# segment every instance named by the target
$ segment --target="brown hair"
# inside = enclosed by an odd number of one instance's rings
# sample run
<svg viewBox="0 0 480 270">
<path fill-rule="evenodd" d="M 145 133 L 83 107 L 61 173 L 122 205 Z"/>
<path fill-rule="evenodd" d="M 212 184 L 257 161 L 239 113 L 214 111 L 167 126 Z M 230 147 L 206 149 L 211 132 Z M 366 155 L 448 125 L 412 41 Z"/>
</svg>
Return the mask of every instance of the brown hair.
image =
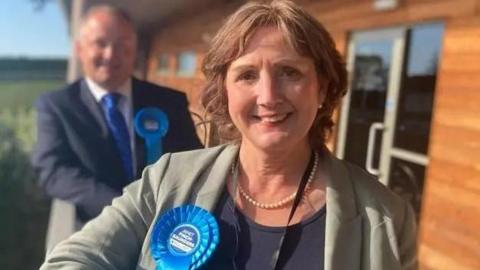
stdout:
<svg viewBox="0 0 480 270">
<path fill-rule="evenodd" d="M 238 140 L 241 136 L 231 121 L 228 111 L 228 103 L 224 85 L 226 74 L 230 63 L 242 55 L 250 39 L 258 28 L 270 26 L 276 27 L 283 33 L 288 44 L 301 55 L 313 58 L 321 84 L 319 91 L 325 91 L 325 97 L 324 102 L 319 110 L 309 133 L 309 137 L 312 147 L 323 148 L 325 141 L 333 128 L 332 113 L 346 92 L 347 76 L 343 59 L 336 49 L 332 38 L 322 25 L 318 21 L 299 6 L 290 1 L 280 0 L 267 3 L 250 2 L 242 6 L 233 14 L 227 20 L 212 40 L 210 49 L 207 53 L 202 66 L 202 70 L 206 77 L 207 82 L 202 94 L 202 103 L 206 111 L 217 126 L 220 138 L 227 141 Z"/>
</svg>

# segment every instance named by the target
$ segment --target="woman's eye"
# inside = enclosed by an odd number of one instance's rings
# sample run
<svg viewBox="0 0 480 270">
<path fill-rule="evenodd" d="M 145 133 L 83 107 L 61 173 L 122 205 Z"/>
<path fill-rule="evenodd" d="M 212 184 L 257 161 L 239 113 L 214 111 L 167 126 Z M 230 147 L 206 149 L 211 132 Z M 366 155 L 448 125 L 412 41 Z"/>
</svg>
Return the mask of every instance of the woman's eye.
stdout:
<svg viewBox="0 0 480 270">
<path fill-rule="evenodd" d="M 280 77 L 294 80 L 299 79 L 301 76 L 301 72 L 296 69 L 292 67 L 282 67 L 279 72 Z"/>
<path fill-rule="evenodd" d="M 242 73 L 237 77 L 237 81 L 245 81 L 249 82 L 253 81 L 257 79 L 257 75 L 256 72 L 252 71 L 247 71 Z"/>
</svg>

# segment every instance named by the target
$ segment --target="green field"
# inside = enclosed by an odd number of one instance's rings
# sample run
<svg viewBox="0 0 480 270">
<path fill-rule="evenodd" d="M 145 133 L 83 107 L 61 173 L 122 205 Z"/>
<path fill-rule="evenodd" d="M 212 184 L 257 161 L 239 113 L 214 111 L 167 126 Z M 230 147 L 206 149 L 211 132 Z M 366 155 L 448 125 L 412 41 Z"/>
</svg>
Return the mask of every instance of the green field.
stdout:
<svg viewBox="0 0 480 270">
<path fill-rule="evenodd" d="M 28 108 L 32 106 L 36 98 L 42 93 L 48 91 L 59 89 L 66 84 L 63 81 L 38 80 L 40 81 L 0 81 L 0 109 L 7 109 Z"/>
</svg>

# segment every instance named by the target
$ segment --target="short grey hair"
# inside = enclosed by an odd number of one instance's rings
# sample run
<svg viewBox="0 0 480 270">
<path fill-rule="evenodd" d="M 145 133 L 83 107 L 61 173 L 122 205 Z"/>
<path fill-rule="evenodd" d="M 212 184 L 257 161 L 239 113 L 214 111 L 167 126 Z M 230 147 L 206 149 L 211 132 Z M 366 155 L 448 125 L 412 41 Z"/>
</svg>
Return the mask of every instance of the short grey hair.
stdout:
<svg viewBox="0 0 480 270">
<path fill-rule="evenodd" d="M 126 10 L 123 9 L 119 7 L 105 4 L 97 4 L 99 5 L 94 5 L 87 10 L 83 15 L 81 19 L 79 28 L 81 33 L 83 28 L 88 21 L 94 14 L 101 13 L 105 13 L 110 15 L 126 23 L 132 27 L 134 33 L 136 34 L 135 27 L 135 26 L 131 17 Z"/>
<path fill-rule="evenodd" d="M 133 21 L 131 17 L 126 10 L 123 9 L 119 7 L 105 4 L 97 4 L 99 5 L 94 5 L 88 9 L 84 15 L 83 14 L 82 21 L 86 21 L 89 17 L 98 12 L 104 12 L 112 15 L 132 25 L 133 26 L 134 25 Z"/>
</svg>

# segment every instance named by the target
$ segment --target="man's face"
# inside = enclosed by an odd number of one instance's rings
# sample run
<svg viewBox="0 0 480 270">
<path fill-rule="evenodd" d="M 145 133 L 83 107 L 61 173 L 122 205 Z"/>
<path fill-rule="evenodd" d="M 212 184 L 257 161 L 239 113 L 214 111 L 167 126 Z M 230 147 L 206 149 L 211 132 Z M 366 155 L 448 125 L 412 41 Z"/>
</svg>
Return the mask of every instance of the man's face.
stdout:
<svg viewBox="0 0 480 270">
<path fill-rule="evenodd" d="M 80 36 L 76 43 L 76 51 L 81 63 L 85 75 L 104 88 L 110 91 L 115 91 L 132 75 L 134 67 L 137 46 L 136 37 L 133 27 L 123 20 L 105 12 L 98 12 L 91 15 L 84 24 L 80 32 Z"/>
</svg>

